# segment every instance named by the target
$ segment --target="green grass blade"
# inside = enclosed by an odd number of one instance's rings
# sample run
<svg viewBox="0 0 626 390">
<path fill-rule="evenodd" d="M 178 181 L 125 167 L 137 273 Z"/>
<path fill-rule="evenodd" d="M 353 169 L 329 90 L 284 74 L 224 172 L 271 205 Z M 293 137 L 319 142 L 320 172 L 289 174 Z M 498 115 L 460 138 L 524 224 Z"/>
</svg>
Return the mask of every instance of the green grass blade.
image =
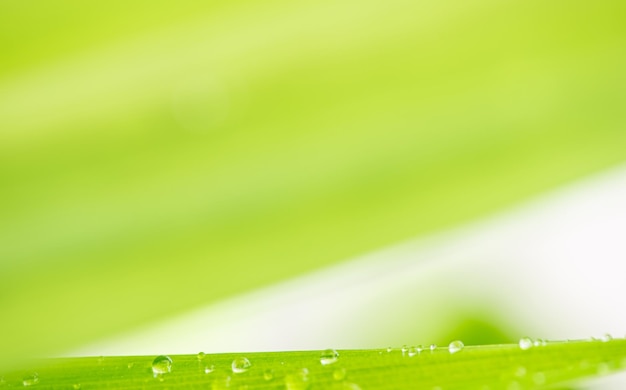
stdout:
<svg viewBox="0 0 626 390">
<path fill-rule="evenodd" d="M 448 347 L 417 351 L 417 348 L 395 349 L 249 353 L 243 354 L 171 355 L 171 364 L 161 357 L 161 365 L 154 365 L 155 356 L 94 357 L 45 360 L 36 371 L 10 373 L 4 377 L 4 384 L 9 386 L 36 385 L 43 389 L 102 389 L 106 388 L 127 389 L 184 389 L 195 388 L 226 389 L 342 389 L 346 390 L 369 389 L 373 390 L 408 389 L 537 389 L 570 383 L 578 379 L 603 375 L 626 368 L 626 340 L 602 340 L 537 343 L 526 350 L 515 344 L 465 347 L 453 354 Z"/>
</svg>

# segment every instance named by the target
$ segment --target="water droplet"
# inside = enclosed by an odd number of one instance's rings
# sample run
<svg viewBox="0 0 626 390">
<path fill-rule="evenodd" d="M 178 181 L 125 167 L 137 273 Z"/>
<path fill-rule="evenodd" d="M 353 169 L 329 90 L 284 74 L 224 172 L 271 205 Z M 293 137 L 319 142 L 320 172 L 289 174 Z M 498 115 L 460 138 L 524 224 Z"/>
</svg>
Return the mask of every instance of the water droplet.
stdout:
<svg viewBox="0 0 626 390">
<path fill-rule="evenodd" d="M 390 353 L 394 350 L 393 349 L 392 347 L 387 347 L 386 351 L 388 352 L 386 353 Z"/>
<path fill-rule="evenodd" d="M 169 356 L 161 355 L 153 359 L 152 366 L 153 376 L 163 380 L 163 375 L 170 373 L 172 370 L 172 364 L 173 364 L 172 360 Z"/>
<path fill-rule="evenodd" d="M 321 353 L 320 362 L 323 366 L 329 365 L 334 363 L 338 361 L 339 354 L 336 350 L 332 349 L 326 349 Z"/>
<path fill-rule="evenodd" d="M 285 383 L 287 390 L 304 390 L 308 388 L 309 384 L 309 372 L 307 368 L 303 368 L 290 374 L 285 377 Z"/>
<path fill-rule="evenodd" d="M 206 354 L 204 352 L 200 352 L 197 354 L 197 358 L 200 362 L 201 361 L 205 358 Z"/>
<path fill-rule="evenodd" d="M 241 357 L 234 359 L 231 365 L 232 371 L 236 374 L 240 374 L 245 372 L 249 370 L 252 365 L 250 361 L 246 358 L 244 357 Z"/>
<path fill-rule="evenodd" d="M 547 345 L 547 341 L 543 339 L 536 339 L 533 343 L 534 346 L 543 346 Z"/>
<path fill-rule="evenodd" d="M 408 349 L 408 353 L 407 351 L 409 357 L 413 357 L 417 355 L 421 352 L 423 348 L 420 346 L 413 346 Z"/>
<path fill-rule="evenodd" d="M 128 369 L 132 369 L 134 366 L 134 364 L 135 363 L 131 362 L 127 364 Z"/>
<path fill-rule="evenodd" d="M 407 345 L 403 345 L 401 349 L 401 352 L 404 357 L 407 354 L 408 350 L 409 349 Z"/>
<path fill-rule="evenodd" d="M 214 365 L 206 365 L 203 370 L 205 374 L 209 374 L 213 372 L 215 368 Z"/>
<path fill-rule="evenodd" d="M 74 384 L 73 387 L 74 390 L 80 390 L 81 388 L 81 384 L 77 383 L 78 384 Z"/>
<path fill-rule="evenodd" d="M 431 352 L 432 351 L 435 351 L 437 349 L 437 345 L 435 344 L 431 344 L 429 348 Z"/>
<path fill-rule="evenodd" d="M 519 340 L 519 345 L 522 350 L 526 350 L 530 349 L 533 345 L 533 340 L 528 337 L 524 337 Z"/>
<path fill-rule="evenodd" d="M 532 378 L 534 383 L 538 385 L 542 385 L 543 384 L 546 382 L 546 378 L 544 373 L 542 372 L 536 372 L 533 376 Z"/>
<path fill-rule="evenodd" d="M 269 369 L 265 369 L 267 370 L 264 370 L 263 376 L 266 381 L 269 381 L 273 379 L 274 378 L 274 374 L 273 370 Z"/>
<path fill-rule="evenodd" d="M 601 341 L 604 342 L 608 342 L 614 339 L 613 338 L 610 334 L 606 333 L 608 334 L 604 334 L 601 338 Z"/>
<path fill-rule="evenodd" d="M 39 383 L 39 375 L 36 373 L 29 373 L 23 377 L 23 386 L 31 386 L 35 385 Z"/>
<path fill-rule="evenodd" d="M 452 354 L 459 352 L 464 348 L 464 346 L 463 342 L 459 340 L 454 340 L 456 341 L 452 341 L 449 345 L 449 352 Z"/>
<path fill-rule="evenodd" d="M 348 371 L 344 368 L 337 368 L 333 373 L 333 378 L 336 380 L 341 380 L 345 379 L 347 372 Z"/>
<path fill-rule="evenodd" d="M 357 385 L 357 384 L 349 382 L 344 382 L 342 387 L 343 389 L 344 390 L 361 390 L 360 386 Z"/>
</svg>

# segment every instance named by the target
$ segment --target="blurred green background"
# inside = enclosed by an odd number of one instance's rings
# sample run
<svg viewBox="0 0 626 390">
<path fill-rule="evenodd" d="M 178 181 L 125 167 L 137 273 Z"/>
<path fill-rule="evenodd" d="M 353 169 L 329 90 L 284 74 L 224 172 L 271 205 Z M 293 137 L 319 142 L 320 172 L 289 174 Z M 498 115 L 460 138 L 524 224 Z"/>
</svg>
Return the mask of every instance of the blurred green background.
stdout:
<svg viewBox="0 0 626 390">
<path fill-rule="evenodd" d="M 134 0 L 103 2 L 2 0 L 0 8 L 0 365 L 31 355 L 50 354 L 297 275 L 427 233 L 441 230 L 506 208 L 542 192 L 626 160 L 626 3 L 622 1 L 403 1 L 192 1 L 166 2 Z M 501 330 L 483 325 L 492 340 L 502 340 Z M 472 335 L 482 320 L 469 318 Z"/>
</svg>

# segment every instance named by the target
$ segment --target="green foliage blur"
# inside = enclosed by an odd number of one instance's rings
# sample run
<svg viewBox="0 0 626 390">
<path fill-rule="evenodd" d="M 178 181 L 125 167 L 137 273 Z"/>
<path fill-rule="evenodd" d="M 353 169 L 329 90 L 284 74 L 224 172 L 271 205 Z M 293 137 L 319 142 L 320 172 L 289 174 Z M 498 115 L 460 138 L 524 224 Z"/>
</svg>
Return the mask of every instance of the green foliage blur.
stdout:
<svg viewBox="0 0 626 390">
<path fill-rule="evenodd" d="M 47 354 L 334 263 L 365 252 L 495 212 L 551 188 L 618 163 L 626 159 L 626 30 L 624 1 L 405 1 L 196 1 L 160 2 L 137 0 L 97 2 L 3 0 L 0 9 L 0 365 L 22 356 Z"/>
</svg>

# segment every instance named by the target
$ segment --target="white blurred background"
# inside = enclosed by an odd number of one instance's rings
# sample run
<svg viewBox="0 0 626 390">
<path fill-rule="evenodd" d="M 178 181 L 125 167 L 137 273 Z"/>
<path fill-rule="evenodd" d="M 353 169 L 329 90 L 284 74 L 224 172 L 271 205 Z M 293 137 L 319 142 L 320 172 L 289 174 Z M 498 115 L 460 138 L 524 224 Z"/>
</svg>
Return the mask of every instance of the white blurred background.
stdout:
<svg viewBox="0 0 626 390">
<path fill-rule="evenodd" d="M 486 316 L 517 338 L 523 336 L 552 339 L 600 337 L 607 332 L 618 338 L 625 334 L 626 313 L 622 308 L 626 292 L 624 260 L 626 256 L 626 167 L 622 166 L 544 195 L 499 215 L 443 233 L 381 250 L 314 273 L 226 300 L 132 333 L 104 340 L 67 352 L 67 356 L 178 353 L 218 352 L 319 349 L 331 346 L 335 348 L 375 348 L 408 344 L 428 344 L 451 332 L 456 321 L 463 316 Z M 626 382 L 626 375 L 618 375 L 592 382 L 596 388 L 621 388 Z M 407 310 L 407 302 L 414 306 Z"/>
</svg>

